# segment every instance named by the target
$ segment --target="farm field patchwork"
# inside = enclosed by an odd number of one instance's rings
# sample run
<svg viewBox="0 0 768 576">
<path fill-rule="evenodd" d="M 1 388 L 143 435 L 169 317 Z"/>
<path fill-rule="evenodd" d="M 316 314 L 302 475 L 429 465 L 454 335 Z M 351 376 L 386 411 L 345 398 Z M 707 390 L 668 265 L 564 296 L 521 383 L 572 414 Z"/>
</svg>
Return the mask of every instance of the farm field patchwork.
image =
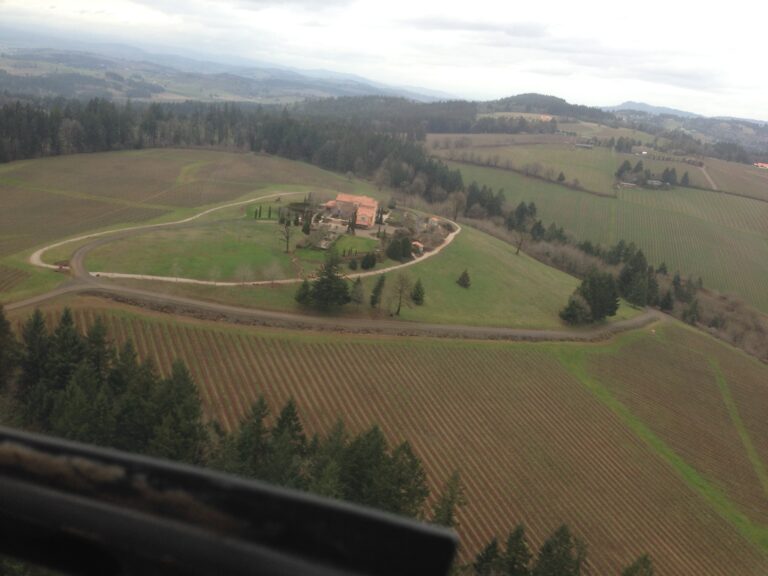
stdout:
<svg viewBox="0 0 768 576">
<path fill-rule="evenodd" d="M 703 188 L 709 188 L 710 184 L 698 167 L 687 164 L 679 159 L 667 161 L 655 159 L 651 156 L 639 156 L 632 154 L 620 153 L 606 147 L 595 147 L 591 149 L 578 148 L 571 144 L 534 144 L 488 147 L 473 147 L 450 150 L 439 149 L 431 151 L 441 158 L 461 161 L 465 159 L 471 162 L 491 162 L 500 168 L 510 167 L 515 170 L 524 170 L 526 166 L 538 165 L 540 169 L 539 174 L 553 181 L 562 172 L 567 183 L 577 180 L 582 188 L 598 194 L 610 196 L 615 195 L 615 183 L 614 174 L 624 161 L 629 161 L 633 167 L 641 160 L 645 169 L 649 169 L 657 177 L 667 168 L 675 168 L 679 179 L 687 171 L 692 185 Z"/>
<path fill-rule="evenodd" d="M 614 574 L 639 553 L 651 553 L 658 574 L 758 575 L 768 570 L 765 505 L 747 509 L 762 490 L 755 467 L 764 462 L 768 430 L 748 395 L 759 394 L 758 406 L 766 407 L 768 368 L 702 334 L 670 322 L 623 335 L 608 343 L 587 345 L 478 342 L 401 338 L 376 338 L 270 330 L 174 318 L 85 298 L 70 300 L 78 324 L 88 324 L 103 315 L 111 337 L 120 343 L 132 338 L 142 356 L 151 358 L 165 374 L 175 356 L 188 363 L 200 387 L 206 414 L 229 430 L 236 427 L 258 395 L 264 394 L 273 410 L 293 396 L 309 432 L 329 430 L 340 413 L 354 432 L 377 422 L 391 441 L 408 439 L 425 463 L 431 488 L 439 486 L 455 467 L 462 471 L 468 504 L 458 515 L 465 560 L 495 534 L 503 537 L 516 522 L 525 522 L 535 547 L 564 521 L 589 544 L 590 574 Z M 673 354 L 678 365 L 666 371 L 659 362 L 650 378 L 638 377 L 648 365 Z M 718 402 L 717 373 L 727 382 L 731 403 Z M 709 419 L 718 438 L 697 442 L 703 421 Z M 697 349 L 710 349 L 718 370 L 711 367 Z M 43 310 L 51 320 L 61 311 L 60 302 Z M 746 457 L 745 438 L 759 449 Z M 723 464 L 716 459 L 721 450 L 729 456 Z M 10 316 L 15 323 L 22 319 L 19 311 Z M 669 421 L 672 415 L 689 426 Z"/>
<path fill-rule="evenodd" d="M 462 170 L 465 180 L 504 189 L 508 207 L 522 201 L 535 202 L 545 226 L 554 221 L 580 240 L 588 240 L 606 245 L 615 243 L 619 240 L 632 241 L 646 252 L 650 262 L 656 265 L 665 262 L 670 270 L 703 277 L 705 286 L 719 291 L 736 293 L 761 310 L 768 311 L 768 234 L 768 203 L 711 192 L 681 188 L 668 191 L 624 190 L 618 192 L 617 198 L 603 198 L 526 177 L 509 171 L 451 163 Z"/>
</svg>

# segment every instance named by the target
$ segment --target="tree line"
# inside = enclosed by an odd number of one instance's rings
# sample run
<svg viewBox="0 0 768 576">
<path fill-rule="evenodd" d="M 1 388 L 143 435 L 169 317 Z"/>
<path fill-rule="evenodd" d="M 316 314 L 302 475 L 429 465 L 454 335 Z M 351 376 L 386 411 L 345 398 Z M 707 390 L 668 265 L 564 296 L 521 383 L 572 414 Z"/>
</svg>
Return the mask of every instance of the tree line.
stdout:
<svg viewBox="0 0 768 576">
<path fill-rule="evenodd" d="M 210 147 L 261 152 L 312 163 L 326 169 L 370 178 L 375 176 L 379 185 L 408 190 L 431 201 L 434 196 L 441 197 L 463 188 L 461 173 L 430 157 L 418 142 L 404 135 L 383 132 L 370 120 L 319 118 L 291 114 L 247 105 L 187 103 L 120 104 L 98 98 L 83 102 L 76 99 L 14 99 L 0 106 L 0 162 L 64 154 L 161 147 Z"/>
</svg>

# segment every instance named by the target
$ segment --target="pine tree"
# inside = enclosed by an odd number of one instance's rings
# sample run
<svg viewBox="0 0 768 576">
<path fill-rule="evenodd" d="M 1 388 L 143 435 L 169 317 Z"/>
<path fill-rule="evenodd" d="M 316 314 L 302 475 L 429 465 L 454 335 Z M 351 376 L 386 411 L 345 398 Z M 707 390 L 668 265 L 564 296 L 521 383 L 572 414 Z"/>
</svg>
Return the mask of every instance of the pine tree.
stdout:
<svg viewBox="0 0 768 576">
<path fill-rule="evenodd" d="M 379 275 L 377 279 L 376 284 L 375 284 L 370 297 L 370 306 L 373 308 L 378 308 L 380 305 L 384 287 L 386 278 L 385 275 Z"/>
<path fill-rule="evenodd" d="M 497 538 L 494 537 L 484 549 L 478 553 L 472 565 L 474 572 L 477 576 L 491 576 L 497 573 L 497 568 L 500 561 L 500 552 Z"/>
<path fill-rule="evenodd" d="M 413 303 L 419 306 L 424 305 L 425 295 L 425 290 L 422 283 L 418 278 L 411 292 L 410 296 Z"/>
<path fill-rule="evenodd" d="M 685 171 L 680 181 L 681 186 L 688 187 L 690 184 L 690 179 L 688 171 Z"/>
<path fill-rule="evenodd" d="M 246 476 L 254 478 L 260 478 L 266 460 L 269 454 L 270 444 L 269 431 L 265 421 L 269 411 L 264 397 L 260 396 L 257 401 L 252 407 L 250 415 L 241 426 L 235 442 L 237 461 L 233 466 L 234 470 Z"/>
<path fill-rule="evenodd" d="M 467 270 L 465 269 L 460 276 L 457 281 L 458 285 L 464 288 L 469 288 L 471 284 L 471 280 Z"/>
<path fill-rule="evenodd" d="M 454 527 L 457 525 L 456 514 L 457 509 L 465 505 L 466 501 L 461 483 L 460 476 L 458 471 L 454 471 L 447 481 L 432 510 L 431 521 L 433 523 L 448 527 Z"/>
<path fill-rule="evenodd" d="M 672 295 L 672 291 L 668 289 L 665 295 L 660 302 L 659 306 L 662 311 L 671 311 L 674 306 L 674 301 Z"/>
<path fill-rule="evenodd" d="M 358 277 L 353 284 L 350 295 L 350 299 L 352 303 L 358 305 L 362 304 L 364 299 L 364 295 L 362 281 L 360 277 Z"/>
<path fill-rule="evenodd" d="M 426 475 L 420 460 L 412 451 L 410 444 L 406 441 L 395 448 L 391 455 L 387 460 L 382 473 L 377 476 L 374 486 L 374 492 L 380 495 L 380 500 L 377 505 L 383 509 L 391 512 L 412 517 L 416 517 L 422 508 L 429 493 L 426 481 Z"/>
<path fill-rule="evenodd" d="M 9 384 L 17 366 L 20 360 L 20 347 L 11 329 L 10 323 L 5 316 L 3 307 L 0 304 L 0 391 L 3 391 Z"/>
<path fill-rule="evenodd" d="M 35 310 L 22 327 L 22 340 L 23 346 L 21 364 L 21 372 L 18 382 L 17 394 L 24 410 L 24 416 L 27 423 L 38 426 L 44 430 L 48 427 L 48 417 L 52 403 L 52 399 L 49 394 L 50 386 L 46 377 L 50 371 L 51 357 L 51 339 L 46 326 L 45 321 L 39 309 Z"/>
<path fill-rule="evenodd" d="M 386 441 L 380 429 L 376 425 L 350 442 L 341 459 L 341 471 L 340 476 L 345 500 L 365 505 L 376 506 L 382 499 L 380 494 L 376 491 L 376 487 L 380 487 L 379 479 L 383 474 L 388 458 Z"/>
<path fill-rule="evenodd" d="M 50 379 L 54 389 L 60 390 L 64 388 L 79 364 L 85 358 L 85 344 L 75 325 L 70 308 L 65 308 L 62 313 L 59 322 L 50 339 L 51 349 Z"/>
<path fill-rule="evenodd" d="M 154 397 L 155 406 L 161 416 L 160 423 L 154 430 L 148 448 L 148 453 L 160 457 L 196 464 L 201 461 L 207 437 L 202 418 L 202 410 L 198 391 L 186 367 L 179 360 L 173 363 L 170 377 L 160 382 Z"/>
<path fill-rule="evenodd" d="M 349 287 L 346 281 L 342 277 L 340 271 L 340 258 L 336 252 L 332 251 L 327 254 L 324 264 L 320 268 L 317 279 L 311 284 L 310 295 L 310 301 L 312 305 L 320 310 L 326 311 L 339 306 L 346 304 L 350 301 L 349 291 Z"/>
<path fill-rule="evenodd" d="M 300 285 L 294 297 L 296 302 L 303 306 L 309 306 L 311 303 L 311 287 L 310 283 L 308 279 L 304 279 Z"/>
<path fill-rule="evenodd" d="M 567 526 L 563 525 L 543 544 L 532 572 L 532 576 L 579 576 L 583 564 L 586 558 L 586 548 L 581 542 L 572 536 Z"/>
<path fill-rule="evenodd" d="M 530 564 L 532 559 L 532 555 L 525 536 L 525 529 L 521 523 L 508 535 L 505 552 L 502 556 L 500 563 L 500 573 L 505 576 L 529 576 L 531 573 Z"/>
</svg>

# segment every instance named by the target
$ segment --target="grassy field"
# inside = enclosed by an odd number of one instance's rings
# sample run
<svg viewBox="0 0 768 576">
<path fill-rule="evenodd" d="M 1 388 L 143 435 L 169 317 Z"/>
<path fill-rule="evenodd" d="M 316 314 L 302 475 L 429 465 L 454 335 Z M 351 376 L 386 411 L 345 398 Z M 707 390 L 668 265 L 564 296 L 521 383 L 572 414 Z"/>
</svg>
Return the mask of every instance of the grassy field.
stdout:
<svg viewBox="0 0 768 576">
<path fill-rule="evenodd" d="M 623 153 L 619 153 L 612 149 L 601 147 L 590 149 L 577 148 L 570 143 L 549 143 L 547 144 L 524 144 L 502 145 L 495 147 L 479 146 L 452 150 L 438 149 L 432 151 L 444 159 L 475 159 L 484 162 L 491 160 L 499 167 L 510 167 L 514 170 L 523 170 L 526 166 L 538 163 L 541 167 L 540 174 L 554 180 L 562 171 L 568 184 L 577 179 L 582 188 L 603 195 L 615 195 L 615 172 L 626 159 L 634 166 L 641 159 L 645 168 L 649 169 L 657 176 L 661 174 L 665 168 L 675 168 L 679 178 L 688 171 L 691 185 L 703 188 L 710 188 L 710 184 L 698 167 L 692 166 L 680 160 L 672 161 L 665 161 Z"/>
<path fill-rule="evenodd" d="M 279 226 L 273 221 L 259 221 L 242 219 L 153 232 L 132 237 L 101 246 L 88 255 L 89 270 L 191 278 L 203 280 L 240 281 L 271 280 L 297 277 L 302 274 L 315 271 L 325 257 L 324 252 L 306 249 L 295 250 L 292 254 L 286 253 L 284 240 L 280 235 Z M 293 228 L 294 234 L 290 241 L 291 251 L 303 236 L 298 228 Z"/>
<path fill-rule="evenodd" d="M 726 191 L 759 199 L 768 200 L 768 170 L 758 168 L 753 166 L 713 159 L 707 159 L 707 170 L 719 188 Z"/>
<path fill-rule="evenodd" d="M 363 181 L 343 177 L 307 164 L 261 155 L 198 150 L 163 149 L 75 155 L 0 164 L 0 301 L 20 299 L 55 284 L 63 279 L 61 275 L 29 267 L 26 263 L 27 252 L 37 246 L 85 232 L 112 228 L 122 225 L 175 219 L 192 214 L 197 207 L 288 189 L 331 195 L 339 191 L 353 193 L 378 194 L 374 187 Z M 76 245 L 70 245 L 47 255 L 49 261 L 66 260 Z M 17 271 L 25 272 L 30 275 L 18 283 Z"/>
<path fill-rule="evenodd" d="M 615 198 L 604 198 L 576 191 L 504 170 L 456 164 L 451 165 L 461 169 L 465 179 L 505 190 L 508 207 L 523 201 L 534 201 L 545 224 L 554 221 L 563 226 L 578 239 L 612 245 L 620 239 L 634 242 L 645 251 L 651 262 L 657 265 L 665 261 L 671 271 L 679 270 L 703 278 L 705 286 L 725 292 L 735 292 L 763 311 L 768 311 L 768 223 L 768 203 L 705 191 L 680 188 L 668 191 L 637 190 L 620 190 Z"/>
<path fill-rule="evenodd" d="M 439 255 L 402 270 L 412 281 L 420 278 L 427 292 L 424 306 L 403 307 L 400 318 L 410 321 L 531 328 L 563 328 L 558 313 L 578 284 L 575 278 L 540 263 L 523 254 L 516 256 L 511 245 L 470 228 L 466 228 Z M 195 297 L 215 301 L 274 310 L 301 312 L 294 298 L 298 284 L 231 287 L 219 287 L 127 280 L 119 280 L 123 284 L 150 289 L 157 292 Z M 137 243 L 144 236 L 131 239 L 131 251 L 117 243 L 105 247 L 114 246 L 117 252 L 93 253 L 98 259 L 88 260 L 91 270 L 128 271 L 115 268 L 115 261 L 134 262 L 138 269 L 146 262 L 158 262 L 157 272 L 172 272 L 173 262 L 186 260 L 181 254 L 170 259 L 164 249 L 172 250 L 175 245 L 184 247 L 183 255 L 188 249 L 188 243 L 171 239 L 163 243 L 162 257 L 143 256 L 152 244 Z M 385 316 L 395 308 L 393 289 L 398 271 L 388 272 L 383 303 L 380 309 L 372 310 L 368 304 L 368 298 L 377 277 L 363 278 L 365 301 L 361 306 L 350 304 L 339 311 L 342 316 L 354 317 Z M 237 260 L 231 260 L 236 250 L 249 250 L 232 238 L 233 248 L 222 258 L 206 259 L 202 254 L 203 272 L 214 261 L 224 280 L 225 261 L 237 280 Z M 468 290 L 457 286 L 456 280 L 465 268 L 469 271 L 473 284 Z M 631 317 L 640 312 L 622 303 L 615 320 Z M 290 268 L 278 248 L 273 253 L 287 275 Z M 183 263 L 177 268 L 184 276 L 191 273 L 191 261 L 185 271 Z M 217 247 L 221 234 L 213 234 L 210 243 Z M 376 266 L 380 270 L 396 262 L 387 261 Z M 323 258 L 323 253 L 313 252 L 314 257 Z M 249 269 L 256 277 L 258 273 L 255 267 Z M 305 267 L 312 267 L 312 260 L 307 260 Z M 204 239 L 199 238 L 199 245 L 205 245 Z M 141 254 L 134 259 L 131 254 Z"/>
<path fill-rule="evenodd" d="M 260 393 L 274 409 L 293 396 L 309 432 L 328 430 L 340 413 L 355 432 L 377 422 L 392 442 L 407 438 L 424 462 L 433 489 L 456 467 L 463 473 L 468 505 L 459 512 L 459 528 L 465 560 L 495 534 L 503 537 L 514 524 L 524 521 L 536 546 L 563 521 L 589 544 L 590 574 L 614 574 L 638 554 L 651 553 L 658 574 L 759 575 L 768 572 L 768 518 L 761 480 L 768 451 L 768 427 L 764 415 L 768 407 L 768 368 L 717 341 L 673 322 L 652 326 L 600 345 L 505 343 L 333 335 L 239 327 L 146 313 L 93 299 L 72 300 L 77 321 L 85 325 L 102 315 L 115 341 L 134 340 L 142 356 L 151 358 L 166 374 L 174 357 L 185 359 L 199 384 L 206 414 L 228 429 L 235 428 Z M 62 305 L 53 303 L 45 312 L 52 318 Z"/>
</svg>

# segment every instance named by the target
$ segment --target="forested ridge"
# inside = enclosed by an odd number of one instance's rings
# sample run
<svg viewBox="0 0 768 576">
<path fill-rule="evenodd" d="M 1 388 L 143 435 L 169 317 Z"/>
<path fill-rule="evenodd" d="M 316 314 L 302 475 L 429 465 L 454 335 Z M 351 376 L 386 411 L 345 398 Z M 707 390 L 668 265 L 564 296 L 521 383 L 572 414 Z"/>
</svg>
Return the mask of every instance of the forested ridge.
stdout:
<svg viewBox="0 0 768 576">
<path fill-rule="evenodd" d="M 460 172 L 449 168 L 441 161 L 428 156 L 421 145 L 410 134 L 383 131 L 373 122 L 361 119 L 318 118 L 249 106 L 230 104 L 216 105 L 197 103 L 135 105 L 130 103 L 120 104 L 97 98 L 86 102 L 61 99 L 46 100 L 10 99 L 0 107 L 0 162 L 66 154 L 160 147 L 200 147 L 261 152 L 312 163 L 325 169 L 367 177 L 377 175 L 379 184 L 399 188 L 412 182 L 417 176 L 425 183 L 424 194 L 429 200 L 434 190 L 443 195 L 462 189 L 463 185 Z"/>
</svg>

